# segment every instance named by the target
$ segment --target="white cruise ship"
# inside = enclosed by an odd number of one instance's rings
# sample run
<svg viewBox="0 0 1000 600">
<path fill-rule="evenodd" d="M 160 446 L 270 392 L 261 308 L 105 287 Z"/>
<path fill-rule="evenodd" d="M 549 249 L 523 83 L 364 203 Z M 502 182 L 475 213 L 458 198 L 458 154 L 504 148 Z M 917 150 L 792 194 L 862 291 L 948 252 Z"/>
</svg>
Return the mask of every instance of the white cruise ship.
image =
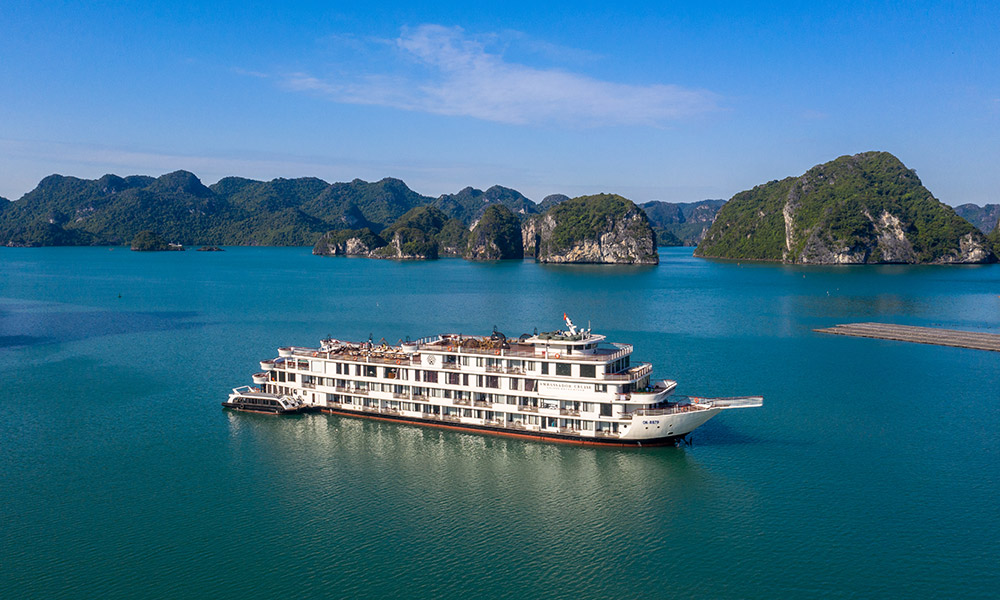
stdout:
<svg viewBox="0 0 1000 600">
<path fill-rule="evenodd" d="M 560 442 L 611 445 L 652 445 L 673 444 L 723 410 L 762 406 L 762 397 L 700 398 L 673 395 L 677 383 L 669 380 L 651 381 L 651 364 L 631 362 L 632 345 L 606 342 L 604 336 L 576 328 L 564 314 L 567 329 L 509 339 L 497 331 L 488 336 L 441 335 L 395 345 L 324 340 L 319 348 L 280 347 L 278 357 L 260 362 L 263 371 L 252 376 L 255 387 L 235 388 L 223 407 L 261 412 L 302 412 L 308 410 Z M 261 410 L 261 405 L 292 407 L 296 410 Z"/>
</svg>

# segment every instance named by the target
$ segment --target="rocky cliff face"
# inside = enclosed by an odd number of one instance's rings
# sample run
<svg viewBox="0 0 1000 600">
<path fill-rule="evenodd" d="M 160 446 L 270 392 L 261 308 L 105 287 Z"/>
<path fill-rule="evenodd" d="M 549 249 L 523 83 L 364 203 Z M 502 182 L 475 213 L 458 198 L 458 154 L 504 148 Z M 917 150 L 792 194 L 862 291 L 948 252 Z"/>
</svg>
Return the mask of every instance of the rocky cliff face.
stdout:
<svg viewBox="0 0 1000 600">
<path fill-rule="evenodd" d="M 778 261 L 807 264 L 926 263 L 980 263 L 996 260 L 991 248 L 983 235 L 950 208 L 936 200 L 912 171 L 890 154 L 882 152 L 867 152 L 816 166 L 800 177 L 771 182 L 739 194 L 723 206 L 695 254 L 706 257 Z"/>
<path fill-rule="evenodd" d="M 656 264 L 660 261 L 656 249 L 656 237 L 644 212 L 633 203 L 619 196 L 603 194 L 577 198 L 560 203 L 545 214 L 526 223 L 522 229 L 526 252 L 530 249 L 537 262 L 552 263 Z"/>
<path fill-rule="evenodd" d="M 508 208 L 499 204 L 495 204 L 488 207 L 470 234 L 468 244 L 462 256 L 469 260 L 497 260 L 523 258 L 523 251 L 522 228 L 517 216 Z"/>
<path fill-rule="evenodd" d="M 386 242 L 368 229 L 359 230 L 341 230 L 328 232 L 321 237 L 313 247 L 313 255 L 332 256 L 357 256 L 372 257 L 375 250 L 386 246 Z"/>
</svg>

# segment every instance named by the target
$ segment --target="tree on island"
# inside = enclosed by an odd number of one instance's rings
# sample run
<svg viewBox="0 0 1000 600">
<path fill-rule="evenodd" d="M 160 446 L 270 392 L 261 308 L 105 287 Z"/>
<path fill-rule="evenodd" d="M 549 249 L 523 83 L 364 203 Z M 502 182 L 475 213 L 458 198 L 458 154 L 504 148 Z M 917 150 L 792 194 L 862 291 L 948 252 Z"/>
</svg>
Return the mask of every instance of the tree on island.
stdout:
<svg viewBox="0 0 1000 600">
<path fill-rule="evenodd" d="M 145 230 L 138 233 L 133 239 L 131 246 L 131 251 L 180 251 L 184 250 L 183 246 L 167 243 L 161 236 L 154 232 L 149 230 Z"/>
</svg>

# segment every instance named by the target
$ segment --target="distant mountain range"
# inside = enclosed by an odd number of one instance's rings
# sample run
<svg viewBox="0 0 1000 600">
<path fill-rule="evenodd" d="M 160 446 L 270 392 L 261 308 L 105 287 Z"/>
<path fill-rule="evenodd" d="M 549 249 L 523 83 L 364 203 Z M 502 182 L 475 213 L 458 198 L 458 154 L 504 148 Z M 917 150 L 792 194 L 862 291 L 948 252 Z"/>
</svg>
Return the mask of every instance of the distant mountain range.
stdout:
<svg viewBox="0 0 1000 600">
<path fill-rule="evenodd" d="M 719 209 L 725 204 L 725 200 L 718 199 L 686 203 L 671 203 L 659 201 L 651 201 L 640 205 L 647 215 L 662 245 L 679 245 L 696 246 L 702 239 L 714 220 Z"/>
<path fill-rule="evenodd" d="M 430 205 L 471 230 L 490 205 L 503 205 L 523 221 L 570 199 L 558 193 L 535 203 L 516 190 L 496 185 L 484 191 L 470 187 L 434 198 L 415 193 L 402 180 L 387 178 L 371 183 L 359 179 L 332 184 L 317 178 L 275 179 L 268 182 L 229 176 L 207 187 L 191 172 L 177 171 L 160 177 L 107 175 L 95 180 L 53 175 L 44 178 L 36 188 L 13 203 L 0 198 L 0 245 L 27 246 L 64 245 L 120 245 L 130 243 L 139 231 L 153 231 L 168 241 L 192 245 L 313 245 L 326 231 L 367 229 L 380 233 L 413 208 Z M 684 203 L 653 201 L 640 205 L 657 235 L 660 245 L 698 245 L 727 201 L 718 199 Z M 967 203 L 954 210 L 985 233 L 994 229 L 1000 216 L 1000 205 L 991 204 L 981 207 Z"/>
<path fill-rule="evenodd" d="M 955 207 L 955 212 L 962 217 L 974 225 L 983 233 L 990 233 L 996 229 L 1000 220 L 1000 204 L 987 204 L 981 207 L 977 205 L 969 203 Z"/>
<path fill-rule="evenodd" d="M 355 181 L 331 184 L 317 178 L 277 179 L 266 182 L 234 177 L 225 178 L 207 187 L 191 172 L 177 171 L 160 177 L 107 175 L 94 181 L 52 174 L 41 181 L 37 187 L 17 201 L 0 204 L 0 245 L 117 245 L 129 243 L 139 231 L 151 230 L 171 241 L 187 244 L 248 245 L 312 245 L 329 230 L 366 228 L 381 232 L 406 212 L 418 206 L 440 206 L 443 212 L 470 227 L 490 204 L 502 204 L 518 214 L 538 214 L 539 207 L 515 190 L 494 186 L 484 192 L 470 188 L 437 199 L 417 194 L 398 179 L 387 178 L 376 182 Z"/>
<path fill-rule="evenodd" d="M 190 245 L 312 245 L 327 231 L 349 229 L 382 232 L 411 209 L 430 205 L 471 230 L 490 205 L 503 205 L 521 219 L 540 214 L 570 198 L 563 195 L 550 195 L 537 204 L 516 190 L 496 185 L 484 191 L 470 187 L 434 198 L 418 194 L 400 180 L 388 178 L 372 183 L 358 179 L 344 183 L 329 183 L 317 178 L 275 179 L 267 182 L 229 176 L 207 187 L 191 172 L 177 171 L 160 177 L 107 175 L 95 180 L 53 175 L 44 178 L 36 188 L 15 202 L 0 202 L 0 244 L 22 246 L 73 245 L 120 245 L 130 243 L 139 231 L 152 231 L 169 241 Z M 702 203 L 678 204 L 652 202 L 647 212 L 665 244 L 695 243 L 706 225 L 707 211 L 698 209 Z"/>
</svg>

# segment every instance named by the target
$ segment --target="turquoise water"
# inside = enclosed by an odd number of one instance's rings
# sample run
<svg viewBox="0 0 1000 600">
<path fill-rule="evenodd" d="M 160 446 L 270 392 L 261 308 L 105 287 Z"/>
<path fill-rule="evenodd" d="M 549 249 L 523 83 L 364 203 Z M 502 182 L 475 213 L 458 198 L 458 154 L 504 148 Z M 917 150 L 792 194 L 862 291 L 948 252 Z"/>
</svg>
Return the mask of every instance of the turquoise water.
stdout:
<svg viewBox="0 0 1000 600">
<path fill-rule="evenodd" d="M 822 335 L 812 328 L 868 320 L 1000 332 L 1000 266 L 815 268 L 722 263 L 691 258 L 690 249 L 662 249 L 660 267 L 543 266 L 530 263 L 475 264 L 457 260 L 412 263 L 312 257 L 307 249 L 230 248 L 224 253 L 139 253 L 101 248 L 0 249 L 0 598 L 271 597 L 553 598 L 660 597 L 765 598 L 987 598 L 1000 591 L 1000 354 Z M 315 345 L 322 336 L 393 341 L 444 332 L 487 333 L 495 325 L 509 335 L 559 327 L 562 312 L 614 340 L 630 342 L 658 375 L 679 380 L 681 393 L 712 395 L 763 394 L 763 409 L 726 412 L 693 433 L 691 447 L 632 450 L 570 447 L 318 415 L 284 418 L 222 412 L 219 403 L 283 345 Z"/>
</svg>

